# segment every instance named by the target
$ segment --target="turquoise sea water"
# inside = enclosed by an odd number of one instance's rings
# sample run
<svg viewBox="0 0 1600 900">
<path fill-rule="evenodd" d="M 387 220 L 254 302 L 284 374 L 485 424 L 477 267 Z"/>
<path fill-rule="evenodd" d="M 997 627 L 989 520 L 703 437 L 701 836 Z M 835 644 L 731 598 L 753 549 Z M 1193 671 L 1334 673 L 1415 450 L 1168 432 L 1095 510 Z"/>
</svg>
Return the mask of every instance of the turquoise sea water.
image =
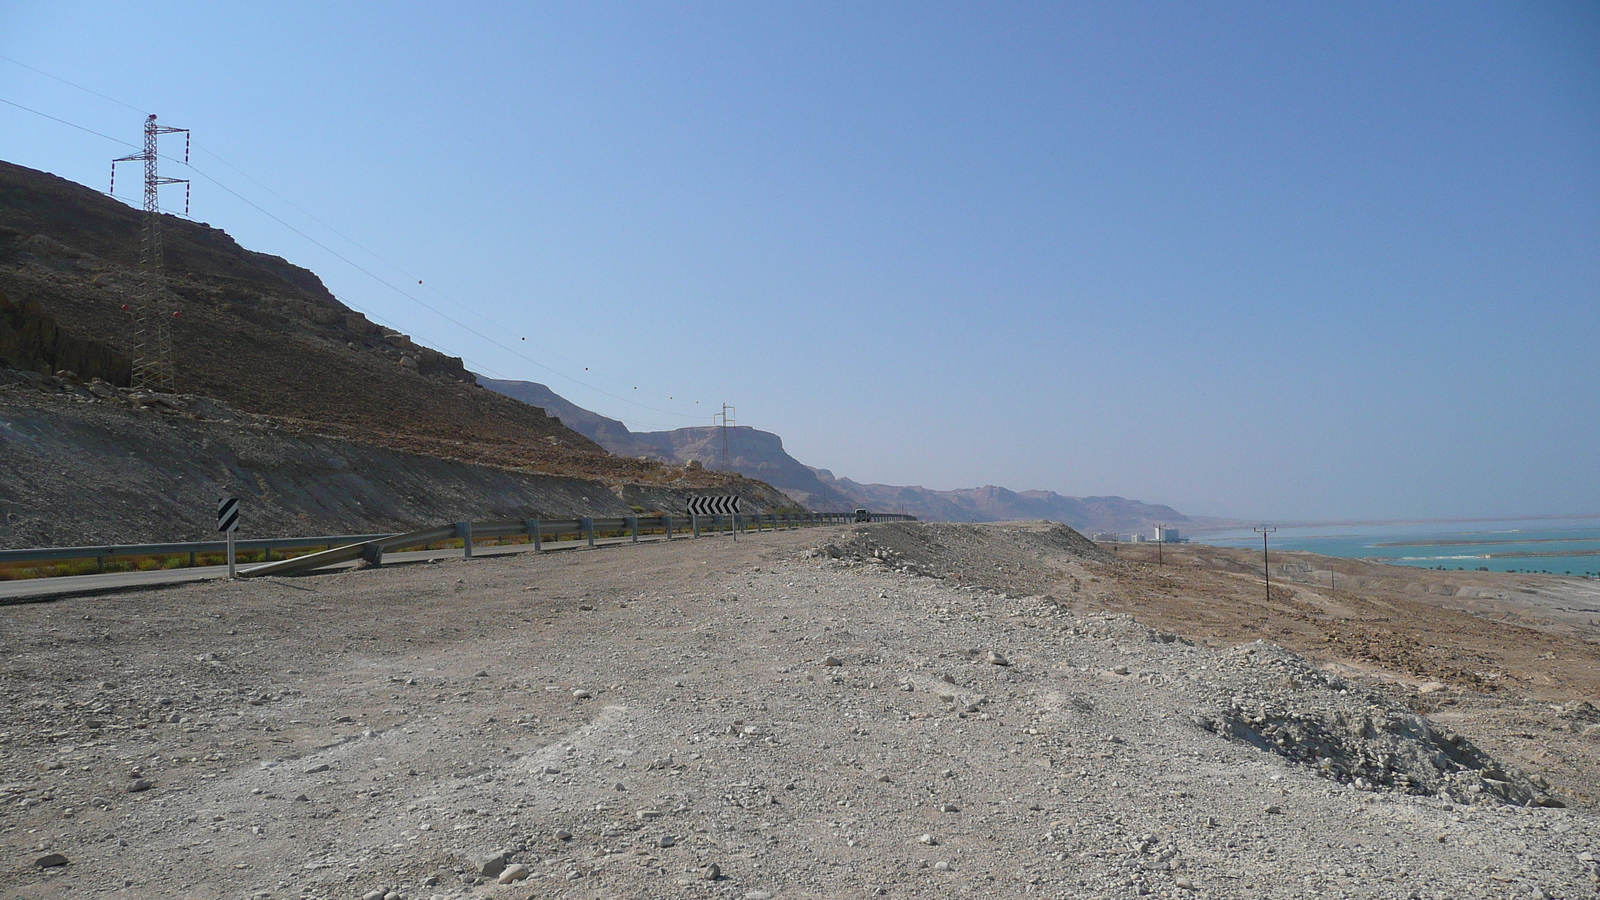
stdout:
<svg viewBox="0 0 1600 900">
<path fill-rule="evenodd" d="M 1395 564 L 1450 570 L 1479 570 L 1600 576 L 1600 518 L 1433 523 L 1280 527 L 1270 538 L 1271 549 L 1302 550 L 1334 557 L 1371 559 Z M 1261 536 L 1246 529 L 1195 535 L 1192 541 L 1228 547 L 1261 547 Z"/>
</svg>

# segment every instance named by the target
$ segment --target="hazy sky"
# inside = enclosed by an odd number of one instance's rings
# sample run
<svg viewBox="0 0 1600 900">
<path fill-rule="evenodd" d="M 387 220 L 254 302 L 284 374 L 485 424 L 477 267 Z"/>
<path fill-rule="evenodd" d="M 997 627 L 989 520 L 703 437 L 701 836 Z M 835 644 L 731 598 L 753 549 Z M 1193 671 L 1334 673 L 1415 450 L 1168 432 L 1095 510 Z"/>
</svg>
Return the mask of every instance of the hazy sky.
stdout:
<svg viewBox="0 0 1600 900">
<path fill-rule="evenodd" d="M 780 433 L 796 458 L 860 480 L 954 488 L 988 484 L 1165 501 L 1188 513 L 1305 518 L 1600 513 L 1600 3 L 1011 4 L 96 3 L 0 2 L 0 98 L 132 143 L 145 110 L 194 133 L 196 174 L 166 163 L 162 174 L 195 178 L 193 217 L 318 272 L 340 299 L 491 375 L 544 382 L 575 402 L 644 429 L 708 423 L 718 403 L 735 404 L 738 422 Z M 0 102 L 0 157 L 106 190 L 110 159 L 131 149 Z M 137 204 L 137 173 L 129 166 L 117 191 Z M 129 105 L 100 98 L 15 64 L 22 63 Z M 181 212 L 181 187 L 163 198 Z"/>
</svg>

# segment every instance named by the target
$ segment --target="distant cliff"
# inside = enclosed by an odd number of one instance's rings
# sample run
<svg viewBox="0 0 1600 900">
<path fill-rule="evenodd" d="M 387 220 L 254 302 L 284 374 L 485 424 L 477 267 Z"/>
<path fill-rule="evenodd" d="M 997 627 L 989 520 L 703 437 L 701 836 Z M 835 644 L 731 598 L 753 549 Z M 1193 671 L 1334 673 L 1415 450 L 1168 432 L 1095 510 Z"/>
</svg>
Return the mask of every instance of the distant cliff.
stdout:
<svg viewBox="0 0 1600 900">
<path fill-rule="evenodd" d="M 855 507 L 853 498 L 836 490 L 818 477 L 815 471 L 796 460 L 786 452 L 778 435 L 745 426 L 732 426 L 727 429 L 728 451 L 728 468 L 773 485 L 811 509 L 836 511 Z M 696 459 L 709 468 L 721 467 L 722 429 L 712 426 L 700 426 L 661 432 L 635 433 L 632 438 L 649 447 L 653 458 L 683 463 Z"/>
<path fill-rule="evenodd" d="M 947 491 L 911 486 L 863 484 L 803 464 L 786 453 L 780 436 L 745 426 L 727 428 L 729 468 L 772 485 L 813 510 L 845 510 L 863 506 L 877 511 L 906 513 L 934 521 L 980 522 L 1043 519 L 1061 522 L 1083 531 L 1147 532 L 1154 522 L 1181 524 L 1192 520 L 1170 507 L 1116 497 L 1067 497 L 1051 491 L 1015 491 L 993 486 Z M 709 469 L 722 465 L 722 430 L 714 426 L 687 427 L 665 432 L 632 433 L 623 423 L 578 407 L 541 384 L 479 377 L 479 385 L 542 408 L 565 424 L 617 455 L 644 457 L 681 464 L 696 460 Z"/>
<path fill-rule="evenodd" d="M 1081 531 L 1148 532 L 1155 522 L 1182 524 L 1192 520 L 1170 507 L 1117 497 L 1067 497 L 1051 491 L 1013 491 L 997 486 L 941 491 L 921 487 L 857 483 L 846 478 L 837 478 L 826 470 L 815 470 L 821 481 L 849 497 L 858 505 L 887 512 L 902 512 L 933 520 L 975 522 L 1045 519 L 1064 523 Z"/>
</svg>

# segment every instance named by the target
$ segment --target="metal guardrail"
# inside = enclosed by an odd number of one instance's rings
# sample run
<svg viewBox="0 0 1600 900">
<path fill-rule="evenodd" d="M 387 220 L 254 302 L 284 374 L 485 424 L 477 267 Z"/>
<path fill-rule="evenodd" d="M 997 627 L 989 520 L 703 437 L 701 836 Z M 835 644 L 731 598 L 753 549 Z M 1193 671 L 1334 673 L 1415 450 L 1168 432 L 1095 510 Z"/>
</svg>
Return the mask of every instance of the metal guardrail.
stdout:
<svg viewBox="0 0 1600 900">
<path fill-rule="evenodd" d="M 65 561 L 94 559 L 102 562 L 108 559 L 150 556 L 172 556 L 225 553 L 227 545 L 225 541 L 205 541 L 146 544 L 81 546 L 76 547 L 0 550 L 0 565 L 33 562 Z M 383 538 L 383 534 L 245 540 L 236 541 L 238 550 L 287 550 L 334 546 Z"/>
<path fill-rule="evenodd" d="M 793 528 L 854 523 L 860 520 L 856 513 L 812 513 L 807 512 L 700 517 L 662 514 L 606 518 L 496 520 L 476 523 L 462 522 L 404 534 L 373 534 L 242 540 L 235 542 L 239 551 L 265 551 L 269 560 L 271 551 L 327 548 L 320 552 L 263 564 L 241 572 L 245 576 L 276 573 L 281 565 L 319 558 L 318 567 L 365 557 L 380 562 L 382 553 L 462 539 L 464 555 L 470 556 L 472 542 L 526 535 L 537 551 L 545 540 L 558 540 L 565 536 L 586 540 L 590 547 L 603 537 L 665 535 L 669 541 L 678 533 L 697 538 L 701 532 L 784 530 Z M 108 560 L 123 558 L 189 556 L 191 566 L 199 554 L 226 553 L 226 541 L 206 541 L 0 550 L 0 565 L 40 562 L 95 560 L 100 568 Z M 866 521 L 917 521 L 915 516 L 894 514 L 868 514 Z"/>
<path fill-rule="evenodd" d="M 678 532 L 697 539 L 704 532 L 736 534 L 749 531 L 780 530 L 868 521 L 916 521 L 912 515 L 857 513 L 780 513 L 701 516 L 663 514 L 609 518 L 496 520 L 478 523 L 462 522 L 399 535 L 393 535 L 241 570 L 240 577 L 295 574 L 359 559 L 381 564 L 383 554 L 458 539 L 462 541 L 463 555 L 470 558 L 474 541 L 527 535 L 536 553 L 547 539 L 570 535 L 594 548 L 598 539 L 629 537 L 636 543 L 641 537 L 660 533 L 670 542 Z"/>
</svg>

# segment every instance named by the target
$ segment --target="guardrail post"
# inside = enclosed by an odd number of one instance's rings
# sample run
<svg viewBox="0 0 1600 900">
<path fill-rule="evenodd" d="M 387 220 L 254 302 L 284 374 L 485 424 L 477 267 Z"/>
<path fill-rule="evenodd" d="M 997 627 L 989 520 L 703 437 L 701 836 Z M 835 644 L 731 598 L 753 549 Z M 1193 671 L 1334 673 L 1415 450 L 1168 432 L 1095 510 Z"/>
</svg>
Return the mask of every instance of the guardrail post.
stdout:
<svg viewBox="0 0 1600 900">
<path fill-rule="evenodd" d="M 540 521 L 537 519 L 528 519 L 524 521 L 524 529 L 530 536 L 534 551 L 538 553 L 542 548 L 540 530 Z"/>
<path fill-rule="evenodd" d="M 589 548 L 595 548 L 595 532 L 594 521 L 592 517 L 584 517 L 580 521 Z"/>
<path fill-rule="evenodd" d="M 383 550 L 380 542 L 371 542 L 364 547 L 361 556 L 362 559 L 366 561 L 372 566 L 382 566 Z"/>
<path fill-rule="evenodd" d="M 455 529 L 457 537 L 460 537 L 463 541 L 464 558 L 472 558 L 472 523 L 469 521 L 455 523 Z"/>
<path fill-rule="evenodd" d="M 665 533 L 665 537 L 668 542 L 673 539 L 673 526 L 671 516 L 663 513 L 661 516 Z"/>
<path fill-rule="evenodd" d="M 636 544 L 639 540 L 639 521 L 637 516 L 630 516 L 628 519 L 628 525 L 631 531 L 631 542 Z"/>
</svg>

